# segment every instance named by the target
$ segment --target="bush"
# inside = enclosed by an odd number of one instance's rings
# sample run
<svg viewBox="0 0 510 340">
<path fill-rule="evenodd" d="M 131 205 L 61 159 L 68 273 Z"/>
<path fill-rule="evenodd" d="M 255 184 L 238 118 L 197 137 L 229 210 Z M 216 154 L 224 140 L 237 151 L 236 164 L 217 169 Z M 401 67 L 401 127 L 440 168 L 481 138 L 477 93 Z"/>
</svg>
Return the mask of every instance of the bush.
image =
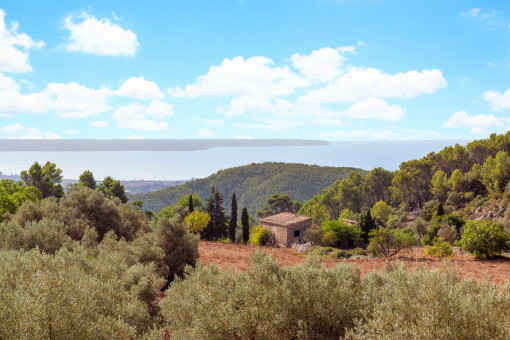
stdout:
<svg viewBox="0 0 510 340">
<path fill-rule="evenodd" d="M 432 257 L 439 258 L 448 258 L 454 255 L 453 250 L 450 243 L 441 237 L 439 237 L 434 239 L 431 246 L 426 247 L 425 250 L 425 255 Z"/>
<path fill-rule="evenodd" d="M 258 245 L 262 246 L 271 245 L 273 244 L 273 236 L 272 232 L 268 229 L 262 228 L 261 232 L 259 235 L 258 241 Z"/>
<path fill-rule="evenodd" d="M 320 227 L 315 226 L 310 228 L 305 231 L 304 238 L 305 241 L 310 242 L 314 245 L 321 246 L 338 246 L 338 238 L 336 233 L 332 231 L 325 231 Z"/>
<path fill-rule="evenodd" d="M 462 249 L 478 258 L 493 258 L 501 255 L 502 252 L 510 250 L 510 235 L 494 225 L 491 221 L 486 220 L 484 221 L 468 221 L 465 226 L 463 235 L 461 240 L 457 243 Z"/>
<path fill-rule="evenodd" d="M 437 210 L 437 205 L 438 207 L 439 202 L 435 200 L 428 202 L 424 204 L 423 208 L 420 214 L 420 218 L 421 218 L 426 221 L 429 222 L 431 221 L 432 217 Z"/>
<path fill-rule="evenodd" d="M 377 256 L 390 257 L 398 253 L 403 249 L 416 245 L 417 241 L 412 234 L 399 229 L 390 229 L 381 227 L 377 230 L 372 230 L 369 235 L 370 237 L 370 241 L 368 249 L 373 255 Z"/>
<path fill-rule="evenodd" d="M 322 228 L 326 233 L 330 232 L 334 232 L 338 238 L 336 246 L 342 246 L 343 243 L 347 242 L 349 246 L 352 246 L 355 241 L 362 241 L 362 230 L 354 225 L 349 225 L 339 220 L 334 220 L 330 221 L 322 223 Z"/>
<path fill-rule="evenodd" d="M 425 237 L 423 238 L 422 243 L 424 245 L 431 245 L 433 241 L 438 235 L 438 233 L 443 223 L 445 223 L 451 226 L 455 227 L 455 240 L 459 240 L 462 234 L 462 229 L 464 225 L 465 221 L 457 215 L 450 214 L 452 215 L 445 215 L 436 217 L 431 224 L 427 233 Z"/>
</svg>

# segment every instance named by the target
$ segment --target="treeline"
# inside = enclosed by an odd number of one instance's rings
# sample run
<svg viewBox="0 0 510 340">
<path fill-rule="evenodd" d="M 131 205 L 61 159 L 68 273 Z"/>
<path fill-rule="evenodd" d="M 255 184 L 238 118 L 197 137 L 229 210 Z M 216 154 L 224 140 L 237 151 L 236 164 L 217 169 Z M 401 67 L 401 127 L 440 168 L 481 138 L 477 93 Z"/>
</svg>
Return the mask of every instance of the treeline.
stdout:
<svg viewBox="0 0 510 340">
<path fill-rule="evenodd" d="M 278 163 L 267 163 L 255 164 L 223 170 L 206 178 L 190 181 L 185 184 L 150 193 L 131 196 L 131 200 L 138 200 L 142 201 L 146 209 L 157 212 L 167 206 L 175 204 L 183 195 L 192 193 L 204 198 L 208 196 L 212 186 L 226 196 L 225 205 L 230 206 L 230 195 L 235 192 L 239 194 L 236 201 L 241 206 L 246 206 L 251 215 L 255 215 L 256 210 L 263 207 L 268 197 L 276 193 L 289 195 L 295 200 L 303 202 L 309 199 L 323 188 L 332 184 L 335 180 L 347 177 L 349 173 L 353 172 L 365 173 L 365 171 L 357 168 L 335 167 L 322 167 L 314 165 Z"/>
<path fill-rule="evenodd" d="M 312 212 L 315 222 L 319 224 L 326 219 L 337 219 L 346 208 L 357 215 L 381 201 L 392 207 L 394 211 L 407 212 L 422 208 L 430 201 L 444 204 L 450 212 L 463 208 L 474 200 L 481 197 L 500 198 L 504 193 L 510 178 L 510 131 L 503 135 L 492 134 L 488 139 L 476 140 L 464 146 L 458 144 L 446 147 L 437 153 L 433 152 L 418 160 L 412 160 L 401 163 L 398 170 L 393 172 L 380 168 L 376 168 L 366 174 L 352 173 L 346 178 L 336 181 L 303 205 L 300 212 L 307 215 Z M 470 208 L 457 213 L 467 215 L 474 211 Z"/>
</svg>

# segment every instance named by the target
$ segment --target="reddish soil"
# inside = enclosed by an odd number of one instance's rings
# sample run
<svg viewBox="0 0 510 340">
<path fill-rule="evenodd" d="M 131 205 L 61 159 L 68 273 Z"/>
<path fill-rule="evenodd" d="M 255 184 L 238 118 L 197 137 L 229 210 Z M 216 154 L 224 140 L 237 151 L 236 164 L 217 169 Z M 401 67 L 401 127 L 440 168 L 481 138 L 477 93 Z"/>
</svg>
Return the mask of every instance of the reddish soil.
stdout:
<svg viewBox="0 0 510 340">
<path fill-rule="evenodd" d="M 244 270 L 251 265 L 250 258 L 255 251 L 262 251 L 267 253 L 282 265 L 292 265 L 303 263 L 306 255 L 298 254 L 292 249 L 264 247 L 245 245 L 238 245 L 207 242 L 200 242 L 199 251 L 201 263 L 206 266 L 212 264 L 222 268 L 233 268 L 237 270 Z M 459 269 L 461 278 L 473 278 L 480 282 L 484 281 L 488 274 L 494 283 L 510 280 L 510 253 L 503 258 L 492 260 L 478 260 L 468 254 L 460 253 L 451 258 L 450 262 Z M 360 268 L 362 275 L 374 270 L 380 270 L 384 268 L 386 261 L 393 261 L 400 260 L 409 270 L 419 265 L 425 265 L 429 268 L 443 268 L 443 260 L 424 256 L 424 248 L 416 247 L 404 251 L 389 259 L 366 258 L 349 259 L 345 261 Z M 344 260 L 332 260 L 322 260 L 328 267 Z"/>
</svg>

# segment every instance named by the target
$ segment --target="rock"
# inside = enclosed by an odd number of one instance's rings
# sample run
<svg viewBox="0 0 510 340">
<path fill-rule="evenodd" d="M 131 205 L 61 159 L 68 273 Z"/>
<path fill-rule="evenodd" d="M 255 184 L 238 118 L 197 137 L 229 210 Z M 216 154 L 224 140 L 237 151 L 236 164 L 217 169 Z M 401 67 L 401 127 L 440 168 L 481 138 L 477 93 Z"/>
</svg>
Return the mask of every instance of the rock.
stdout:
<svg viewBox="0 0 510 340">
<path fill-rule="evenodd" d="M 491 211 L 493 210 L 490 210 L 487 215 L 488 218 L 493 218 L 494 216 L 493 212 Z"/>
<path fill-rule="evenodd" d="M 313 245 L 309 242 L 301 244 L 296 244 L 295 248 L 298 253 L 304 253 Z M 293 247 L 294 249 L 294 245 L 293 243 Z"/>
<path fill-rule="evenodd" d="M 479 207 L 475 210 L 474 215 L 476 215 L 482 212 L 483 208 L 481 206 Z"/>
</svg>

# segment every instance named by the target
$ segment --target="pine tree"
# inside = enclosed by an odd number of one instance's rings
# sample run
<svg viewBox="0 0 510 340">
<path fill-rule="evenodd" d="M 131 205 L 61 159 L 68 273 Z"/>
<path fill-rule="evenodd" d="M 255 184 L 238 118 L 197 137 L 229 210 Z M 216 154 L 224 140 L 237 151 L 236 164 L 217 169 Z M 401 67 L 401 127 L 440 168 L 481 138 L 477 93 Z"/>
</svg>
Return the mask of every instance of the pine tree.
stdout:
<svg viewBox="0 0 510 340">
<path fill-rule="evenodd" d="M 224 198 L 213 186 L 211 190 L 211 195 L 206 201 L 206 212 L 210 215 L 211 219 L 207 227 L 203 232 L 202 237 L 207 240 L 214 241 L 219 240 L 217 239 L 228 237 L 227 218 L 224 207 L 223 206 Z"/>
<path fill-rule="evenodd" d="M 368 209 L 366 213 L 362 213 L 360 216 L 360 227 L 363 232 L 363 238 L 365 243 L 368 243 L 369 239 L 369 234 L 372 229 L 376 229 L 375 220 L 375 219 L 371 214 L 371 209 Z"/>
<path fill-rule="evenodd" d="M 229 237 L 232 243 L 235 243 L 235 236 L 237 224 L 237 206 L 236 197 L 235 193 L 233 193 L 231 203 L 231 208 L 229 226 L 228 230 L 229 234 Z"/>
<path fill-rule="evenodd" d="M 249 219 L 248 212 L 246 207 L 245 206 L 242 210 L 241 220 L 242 228 L 242 242 L 245 244 L 247 244 L 249 239 L 249 230 L 250 232 Z"/>
<path fill-rule="evenodd" d="M 445 215 L 444 207 L 443 207 L 442 203 L 439 203 L 439 204 L 437 208 L 436 216 L 441 216 Z"/>
<path fill-rule="evenodd" d="M 191 195 L 190 193 L 189 202 L 188 210 L 189 214 L 190 214 L 194 212 L 193 199 L 192 193 Z"/>
</svg>

